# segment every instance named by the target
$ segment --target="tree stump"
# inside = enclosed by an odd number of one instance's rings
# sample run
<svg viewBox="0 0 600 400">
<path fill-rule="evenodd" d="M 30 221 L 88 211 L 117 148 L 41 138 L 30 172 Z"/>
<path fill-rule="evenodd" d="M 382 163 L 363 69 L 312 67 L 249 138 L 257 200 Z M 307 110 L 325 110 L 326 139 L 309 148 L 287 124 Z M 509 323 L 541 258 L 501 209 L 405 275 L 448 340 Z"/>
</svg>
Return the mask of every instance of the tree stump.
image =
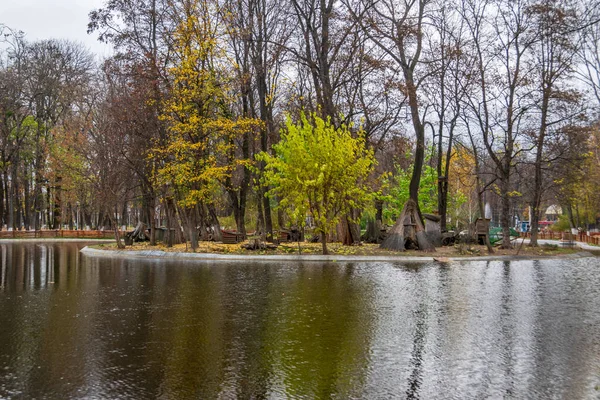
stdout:
<svg viewBox="0 0 600 400">
<path fill-rule="evenodd" d="M 146 226 L 144 223 L 140 221 L 137 225 L 134 231 L 127 233 L 125 236 L 131 239 L 132 242 L 138 242 L 147 241 L 150 239 L 147 234 L 146 231 Z"/>
</svg>

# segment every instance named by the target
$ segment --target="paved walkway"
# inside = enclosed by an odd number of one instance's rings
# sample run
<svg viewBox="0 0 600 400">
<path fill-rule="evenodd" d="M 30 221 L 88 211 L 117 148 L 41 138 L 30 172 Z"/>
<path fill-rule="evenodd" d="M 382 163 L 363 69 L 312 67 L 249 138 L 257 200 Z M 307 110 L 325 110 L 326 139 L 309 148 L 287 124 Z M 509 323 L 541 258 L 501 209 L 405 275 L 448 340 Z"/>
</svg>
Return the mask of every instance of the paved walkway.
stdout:
<svg viewBox="0 0 600 400">
<path fill-rule="evenodd" d="M 589 245 L 589 244 L 583 242 L 575 241 L 573 242 L 574 246 L 578 247 L 584 250 L 591 250 L 600 251 L 600 246 Z M 538 244 L 542 245 L 543 244 L 547 244 L 561 246 L 561 242 L 562 241 L 558 240 L 538 239 Z M 520 244 L 522 239 L 517 239 L 515 242 L 517 246 Z M 529 239 L 525 239 L 523 243 L 528 244 L 530 240 Z"/>
</svg>

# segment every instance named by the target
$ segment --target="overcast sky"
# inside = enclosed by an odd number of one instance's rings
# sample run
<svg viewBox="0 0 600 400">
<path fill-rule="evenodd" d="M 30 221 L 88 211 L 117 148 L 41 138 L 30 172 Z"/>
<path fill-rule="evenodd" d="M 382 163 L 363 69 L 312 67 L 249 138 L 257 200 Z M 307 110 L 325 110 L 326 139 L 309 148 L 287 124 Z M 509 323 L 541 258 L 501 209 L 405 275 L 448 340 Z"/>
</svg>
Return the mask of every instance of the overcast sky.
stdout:
<svg viewBox="0 0 600 400">
<path fill-rule="evenodd" d="M 22 31 L 26 34 L 26 38 L 31 41 L 39 39 L 60 38 L 81 42 L 94 53 L 101 57 L 109 55 L 109 46 L 102 44 L 96 40 L 97 34 L 87 35 L 88 14 L 92 10 L 101 7 L 105 0 L 0 0 L 0 23 L 4 24 L 13 29 Z"/>
</svg>

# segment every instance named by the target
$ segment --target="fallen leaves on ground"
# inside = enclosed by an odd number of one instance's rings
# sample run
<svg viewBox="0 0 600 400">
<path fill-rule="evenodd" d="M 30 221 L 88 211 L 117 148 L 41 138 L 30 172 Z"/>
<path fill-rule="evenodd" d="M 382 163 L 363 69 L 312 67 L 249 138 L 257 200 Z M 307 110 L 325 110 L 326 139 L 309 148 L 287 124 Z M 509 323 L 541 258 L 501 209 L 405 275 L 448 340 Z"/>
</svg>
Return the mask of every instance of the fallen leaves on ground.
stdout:
<svg viewBox="0 0 600 400">
<path fill-rule="evenodd" d="M 439 247 L 432 253 L 426 253 L 416 250 L 410 250 L 399 252 L 381 249 L 378 244 L 366 244 L 347 246 L 337 243 L 328 243 L 328 248 L 330 255 L 350 256 L 354 255 L 367 256 L 415 256 L 444 257 L 479 256 L 488 256 L 487 248 L 476 245 L 468 246 L 469 252 L 459 246 Z M 231 254 L 242 255 L 287 255 L 291 254 L 314 255 L 322 254 L 322 245 L 318 243 L 295 243 L 282 243 L 274 250 L 247 250 L 240 246 L 248 242 L 234 244 L 226 244 L 219 242 L 199 242 L 199 247 L 196 252 L 201 253 Z M 572 254 L 581 250 L 544 246 L 536 248 L 516 246 L 512 249 L 506 249 L 494 248 L 494 256 L 512 256 L 516 255 L 527 256 L 549 256 L 561 254 Z M 125 251 L 158 250 L 168 252 L 191 252 L 191 246 L 184 244 L 179 244 L 169 247 L 160 243 L 154 246 L 150 246 L 149 242 L 142 242 L 126 247 Z M 98 246 L 108 250 L 117 249 L 116 244 L 106 244 Z"/>
</svg>

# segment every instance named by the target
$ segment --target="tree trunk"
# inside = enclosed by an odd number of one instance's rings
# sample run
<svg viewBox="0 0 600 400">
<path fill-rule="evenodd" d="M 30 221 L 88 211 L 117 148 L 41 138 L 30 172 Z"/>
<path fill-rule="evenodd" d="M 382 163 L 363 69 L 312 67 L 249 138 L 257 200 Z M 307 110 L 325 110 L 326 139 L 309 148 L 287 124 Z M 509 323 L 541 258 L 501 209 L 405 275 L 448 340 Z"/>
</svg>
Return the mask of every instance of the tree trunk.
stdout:
<svg viewBox="0 0 600 400">
<path fill-rule="evenodd" d="M 272 243 L 273 239 L 273 224 L 271 212 L 270 199 L 263 193 L 262 197 L 263 201 L 263 207 L 265 222 L 265 226 L 266 240 Z"/>
<path fill-rule="evenodd" d="M 15 169 L 13 177 L 14 181 L 14 201 L 15 207 L 14 224 L 15 230 L 22 230 L 22 206 L 20 196 L 20 190 L 18 173 L 17 168 L 17 162 L 15 162 L 14 167 Z"/>
<path fill-rule="evenodd" d="M 5 187 L 5 183 L 3 177 L 4 176 L 0 176 L 0 232 L 2 229 L 4 224 L 5 218 L 5 209 L 4 196 L 5 190 L 4 192 Z"/>
<path fill-rule="evenodd" d="M 259 106 L 261 119 L 265 124 L 263 129 L 261 129 L 260 142 L 262 151 L 268 154 L 269 150 L 268 142 L 269 136 L 274 130 L 272 111 L 272 107 L 268 101 L 268 90 L 266 72 L 267 66 L 265 65 L 266 61 L 263 56 L 263 46 L 267 45 L 263 41 L 262 23 L 258 28 L 258 36 L 253 49 L 253 61 L 256 73 L 255 81 L 257 89 Z M 263 204 L 265 231 L 267 241 L 272 241 L 273 237 L 273 226 L 271 213 L 270 200 L 265 194 L 268 188 L 261 189 L 258 192 Z M 260 174 L 263 175 L 265 163 L 262 160 L 259 164 Z"/>
<path fill-rule="evenodd" d="M 70 201 L 67 205 L 68 225 L 70 230 L 74 230 L 73 213 L 72 207 Z"/>
<path fill-rule="evenodd" d="M 381 244 L 382 240 L 381 234 L 382 226 L 381 220 L 373 219 L 367 222 L 367 228 L 365 234 L 362 238 L 363 241 L 367 243 L 374 243 Z"/>
<path fill-rule="evenodd" d="M 485 218 L 485 211 L 483 199 L 483 192 L 479 172 L 479 165 L 477 160 L 476 163 L 476 185 L 477 195 L 478 207 L 479 213 L 481 218 Z M 493 254 L 494 252 L 493 248 L 490 241 L 489 235 L 489 231 L 485 236 L 485 243 L 487 250 L 489 254 Z"/>
<path fill-rule="evenodd" d="M 112 218 L 110 213 L 108 213 L 104 215 L 104 220 L 102 224 L 102 225 L 108 229 L 113 229 L 114 227 L 114 223 L 113 218 Z"/>
<path fill-rule="evenodd" d="M 124 243 L 122 242 L 119 229 L 118 224 L 114 219 L 114 217 L 110 216 L 110 220 L 112 227 L 113 225 L 113 230 L 115 235 L 115 239 L 117 244 L 117 248 L 120 249 L 124 249 L 125 247 Z"/>
<path fill-rule="evenodd" d="M 535 173 L 534 180 L 534 189 L 532 205 L 531 226 L 531 236 L 529 245 L 533 247 L 537 247 L 539 220 L 541 202 L 543 189 L 542 174 L 543 153 L 546 134 L 547 132 L 547 122 L 549 107 L 550 96 L 552 92 L 552 87 L 551 83 L 547 83 L 548 86 L 544 88 L 541 110 L 541 118 L 540 127 L 536 143 Z"/>
<path fill-rule="evenodd" d="M 233 214 L 236 225 L 236 231 L 239 232 L 241 228 L 240 223 L 240 212 L 239 203 L 237 195 L 237 192 L 233 189 L 228 189 L 227 192 L 228 193 L 231 206 L 232 210 L 233 210 Z M 231 185 L 231 184 L 230 180 L 227 184 L 227 186 Z"/>
<path fill-rule="evenodd" d="M 327 234 L 324 232 L 321 233 L 321 237 L 322 251 L 323 255 L 328 255 L 327 242 Z"/>
<path fill-rule="evenodd" d="M 383 201 L 379 200 L 375 200 L 375 206 L 376 212 L 375 219 L 367 221 L 367 230 L 362 240 L 368 243 L 374 243 L 381 244 L 385 238 L 382 234 L 383 220 L 382 222 L 383 214 Z"/>
<path fill-rule="evenodd" d="M 200 237 L 202 241 L 214 240 L 215 236 L 213 230 L 213 223 L 211 214 L 208 206 L 204 204 L 199 204 L 197 208 L 198 212 L 198 216 L 199 218 L 198 223 L 200 227 Z"/>
<path fill-rule="evenodd" d="M 385 232 L 383 232 L 383 204 L 384 204 L 382 200 L 375 200 L 375 206 L 376 212 L 374 221 L 369 221 L 366 235 L 370 242 L 380 244 L 385 240 L 386 236 Z"/>
<path fill-rule="evenodd" d="M 48 228 L 53 229 L 54 229 L 52 216 L 51 207 L 51 189 L 49 183 L 46 187 L 46 220 Z M 100 221 L 97 222 L 100 223 Z"/>
<path fill-rule="evenodd" d="M 23 209 L 24 213 L 23 219 L 24 219 L 25 230 L 30 230 L 31 214 L 30 186 L 29 177 L 29 167 L 25 165 L 24 170 L 24 182 L 23 180 L 24 188 L 24 205 Z"/>
<path fill-rule="evenodd" d="M 171 223 L 174 230 L 173 240 L 174 244 L 185 243 L 185 238 L 183 233 L 182 218 L 180 218 L 179 211 L 174 202 L 172 198 L 169 201 L 169 206 L 171 217 Z"/>
<path fill-rule="evenodd" d="M 100 228 L 100 222 L 102 214 L 101 210 L 97 212 L 92 212 L 90 216 L 91 220 L 91 226 L 92 230 L 99 230 Z"/>
<path fill-rule="evenodd" d="M 89 210 L 88 212 L 87 207 L 82 213 L 83 222 L 82 226 L 83 225 L 82 229 L 89 230 L 91 229 L 92 225 L 92 214 Z"/>
<path fill-rule="evenodd" d="M 266 241 L 266 234 L 264 214 L 262 197 L 261 199 L 262 190 L 259 187 L 257 195 L 257 216 L 256 233 L 259 234 L 262 241 Z"/>
<path fill-rule="evenodd" d="M 14 198 L 15 200 L 14 185 L 15 181 L 14 180 L 14 166 L 11 176 L 12 174 L 12 179 L 11 179 L 9 192 L 11 192 L 7 195 L 8 199 L 8 215 L 7 226 L 8 230 L 14 230 L 15 223 L 14 222 L 15 213 L 14 212 Z"/>
<path fill-rule="evenodd" d="M 168 199 L 163 203 L 165 204 L 166 224 L 167 231 L 166 232 L 166 239 L 163 239 L 167 247 L 172 247 L 174 243 L 173 244 L 174 239 L 171 233 L 172 228 L 173 230 L 175 216 L 172 210 L 172 206 L 171 204 L 172 200 Z"/>
<path fill-rule="evenodd" d="M 447 176 L 438 176 L 438 210 L 440 217 L 440 228 L 441 232 L 447 232 L 447 210 L 448 202 L 447 204 L 448 192 L 448 181 Z"/>
<path fill-rule="evenodd" d="M 538 240 L 539 218 L 539 212 L 540 206 L 537 199 L 534 198 L 534 200 L 531 205 L 531 213 L 530 220 L 531 218 L 530 233 L 531 233 L 529 246 L 534 247 L 538 247 Z"/>
<path fill-rule="evenodd" d="M 3 218 L 4 222 L 7 227 L 7 231 L 10 227 L 9 221 L 10 217 L 9 215 L 10 211 L 10 203 L 11 191 L 11 187 L 9 183 L 8 174 L 7 170 L 4 170 L 3 174 L 4 182 L 5 207 Z"/>
<path fill-rule="evenodd" d="M 246 197 L 248 184 L 247 186 L 246 178 L 244 178 L 241 186 L 237 190 L 233 188 L 231 179 L 228 178 L 226 184 L 228 188 L 227 191 L 233 211 L 236 224 L 236 229 L 238 233 L 242 233 L 245 237 L 246 234 L 245 221 Z M 246 174 L 246 169 L 244 166 L 244 174 Z"/>
<path fill-rule="evenodd" d="M 154 203 L 153 199 L 147 199 L 146 210 L 147 223 L 150 229 L 150 245 L 152 246 L 156 245 L 156 231 L 155 216 L 156 212 Z"/>
<path fill-rule="evenodd" d="M 198 237 L 196 225 L 196 212 L 195 208 L 187 208 L 183 210 L 186 221 L 186 227 L 188 239 L 192 250 L 194 253 L 198 248 Z"/>
<path fill-rule="evenodd" d="M 127 215 L 128 214 L 127 211 L 128 211 L 127 207 L 127 203 L 125 200 L 122 205 L 120 214 L 121 216 L 120 226 L 125 226 L 126 228 L 124 229 L 127 229 L 128 225 L 129 225 Z"/>
<path fill-rule="evenodd" d="M 567 203 L 565 206 L 565 211 L 566 209 L 568 219 L 570 226 L 571 229 L 573 229 L 577 226 L 575 222 L 574 215 L 571 203 Z"/>
<path fill-rule="evenodd" d="M 212 227 L 213 235 L 215 241 L 222 241 L 222 235 L 221 230 L 216 211 L 214 204 L 210 203 L 208 205 L 207 203 L 207 208 L 209 216 L 209 219 Z"/>
<path fill-rule="evenodd" d="M 63 224 L 62 215 L 62 177 L 57 176 L 55 181 L 54 202 L 54 211 L 53 216 L 54 220 L 53 224 L 56 229 L 62 229 L 62 222 Z"/>
<path fill-rule="evenodd" d="M 358 210 L 352 209 L 348 214 L 344 216 L 340 219 L 339 228 L 339 239 L 342 241 L 343 245 L 352 245 L 360 243 L 360 228 L 359 223 L 355 222 L 358 218 Z"/>
<path fill-rule="evenodd" d="M 36 135 L 35 147 L 36 155 L 34 163 L 35 178 L 33 194 L 34 230 L 40 230 L 42 225 L 41 216 L 43 209 L 43 198 L 42 187 L 44 182 L 43 173 L 42 174 L 44 156 L 42 151 L 41 138 L 43 133 L 42 128 L 42 124 L 38 124 L 38 127 Z M 49 219 L 47 219 L 48 225 L 50 224 Z"/>
<path fill-rule="evenodd" d="M 510 206 L 509 183 L 508 177 L 504 176 L 503 175 L 501 184 L 502 186 L 501 194 L 502 192 L 501 201 L 501 216 L 500 220 L 502 229 L 503 236 L 501 248 L 504 249 L 511 249 L 512 245 L 510 239 L 510 229 L 511 223 Z"/>
</svg>

